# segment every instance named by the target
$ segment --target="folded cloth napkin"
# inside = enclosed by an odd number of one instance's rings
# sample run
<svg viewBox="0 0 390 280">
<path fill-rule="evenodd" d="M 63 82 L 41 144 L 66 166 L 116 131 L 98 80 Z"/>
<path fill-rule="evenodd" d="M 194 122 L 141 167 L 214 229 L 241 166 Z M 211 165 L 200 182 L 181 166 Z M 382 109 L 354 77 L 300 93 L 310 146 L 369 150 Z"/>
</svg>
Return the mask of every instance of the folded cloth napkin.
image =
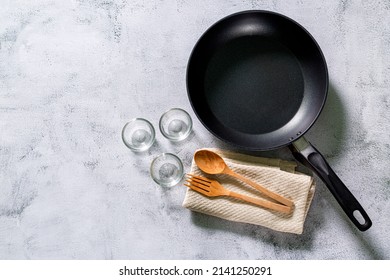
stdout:
<svg viewBox="0 0 390 280">
<path fill-rule="evenodd" d="M 293 201 L 295 205 L 293 212 L 290 214 L 285 214 L 270 210 L 257 206 L 229 197 L 207 197 L 188 188 L 183 202 L 183 206 L 193 211 L 199 212 L 232 221 L 254 224 L 270 228 L 277 231 L 298 234 L 302 234 L 305 219 L 311 203 L 315 190 L 315 182 L 312 177 L 295 171 L 297 164 L 293 162 L 277 159 L 257 157 L 235 153 L 218 149 L 206 148 L 215 152 L 221 156 L 232 170 L 248 178 L 270 190 L 275 192 Z M 203 173 L 196 165 L 193 159 L 190 173 L 215 179 L 227 189 L 243 194 L 259 198 L 270 199 L 248 185 L 228 175 L 211 175 Z"/>
</svg>

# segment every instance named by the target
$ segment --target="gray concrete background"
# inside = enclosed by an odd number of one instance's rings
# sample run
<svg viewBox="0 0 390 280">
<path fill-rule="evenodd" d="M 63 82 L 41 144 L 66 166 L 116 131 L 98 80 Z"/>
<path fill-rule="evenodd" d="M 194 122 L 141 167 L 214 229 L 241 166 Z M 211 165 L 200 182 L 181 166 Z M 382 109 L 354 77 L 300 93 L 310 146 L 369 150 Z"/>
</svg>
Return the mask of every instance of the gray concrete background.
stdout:
<svg viewBox="0 0 390 280">
<path fill-rule="evenodd" d="M 390 124 L 390 79 L 390 1 L 369 1 L 204 1 L 139 1 L 91 0 L 69 1 L 1 1 L 0 6 L 0 259 L 390 259 Z M 234 223 L 191 212 L 181 206 L 186 188 L 178 186 L 166 191 L 150 180 L 148 171 L 150 160 L 161 152 L 173 152 L 180 156 L 188 170 L 194 150 L 203 147 L 225 147 L 205 130 L 196 118 L 186 97 L 185 70 L 190 51 L 201 34 L 213 23 L 226 15 L 248 9 L 264 9 L 282 13 L 301 23 L 316 38 L 327 60 L 330 77 L 329 98 L 320 119 L 306 136 L 328 159 L 330 164 L 360 201 L 373 220 L 373 227 L 363 234 L 352 226 L 322 183 L 318 187 L 301 236 L 280 233 L 257 226 Z M 135 117 L 145 117 L 157 126 L 160 115 L 170 107 L 181 107 L 189 111 L 194 120 L 194 133 L 188 141 L 174 145 L 157 133 L 157 143 L 146 154 L 135 154 L 128 150 L 121 141 L 121 129 L 128 120 Z M 292 158 L 287 148 L 260 155 Z"/>
</svg>

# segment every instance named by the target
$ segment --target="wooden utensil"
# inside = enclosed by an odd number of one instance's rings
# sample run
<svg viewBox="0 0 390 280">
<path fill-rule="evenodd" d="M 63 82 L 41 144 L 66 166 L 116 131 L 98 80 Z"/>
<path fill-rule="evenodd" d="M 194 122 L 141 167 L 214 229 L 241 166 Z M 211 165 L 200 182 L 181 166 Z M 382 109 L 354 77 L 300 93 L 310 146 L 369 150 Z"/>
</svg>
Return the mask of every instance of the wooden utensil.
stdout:
<svg viewBox="0 0 390 280">
<path fill-rule="evenodd" d="M 248 179 L 241 175 L 236 173 L 230 169 L 222 158 L 217 154 L 211 151 L 207 150 L 200 150 L 195 153 L 194 158 L 197 165 L 203 172 L 210 174 L 226 174 L 234 177 L 242 181 L 261 192 L 271 198 L 287 206 L 293 206 L 293 202 L 290 200 L 278 194 L 273 192 L 258 184 Z"/>
<path fill-rule="evenodd" d="M 189 184 L 183 184 L 186 186 L 197 192 L 209 197 L 223 196 L 227 196 L 242 200 L 256 205 L 265 208 L 273 210 L 287 214 L 290 214 L 292 210 L 292 207 L 279 204 L 268 201 L 262 199 L 258 199 L 244 195 L 228 190 L 222 186 L 219 182 L 211 179 L 200 176 L 196 176 L 191 174 L 187 174 L 188 178 L 186 181 Z"/>
</svg>

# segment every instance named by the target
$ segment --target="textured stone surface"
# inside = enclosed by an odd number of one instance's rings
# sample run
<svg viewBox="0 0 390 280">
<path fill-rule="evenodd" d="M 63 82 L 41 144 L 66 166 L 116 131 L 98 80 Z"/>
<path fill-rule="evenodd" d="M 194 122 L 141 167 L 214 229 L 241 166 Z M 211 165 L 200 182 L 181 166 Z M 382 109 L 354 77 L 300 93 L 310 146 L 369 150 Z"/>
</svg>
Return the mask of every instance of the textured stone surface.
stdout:
<svg viewBox="0 0 390 280">
<path fill-rule="evenodd" d="M 163 1 L 88 0 L 72 1 L 14 1 L 1 1 L 0 24 L 0 259 L 390 259 L 390 132 L 390 5 L 388 0 L 368 1 L 224 1 L 191 0 Z M 190 52 L 197 39 L 212 23 L 229 14 L 248 9 L 264 9 L 280 12 L 298 21 L 311 32 L 322 48 L 329 67 L 330 83 L 329 99 L 319 119 L 306 137 L 322 151 L 341 178 L 361 202 L 373 220 L 373 227 L 363 234 L 352 226 L 325 187 L 320 183 L 301 236 L 279 233 L 257 226 L 234 223 L 191 212 L 181 206 L 185 190 L 181 185 L 168 190 L 161 189 L 149 177 L 149 163 L 158 153 L 170 151 L 180 156 L 188 170 L 193 150 L 206 146 L 225 147 L 202 127 L 191 110 L 186 96 L 185 69 Z M 171 144 L 157 131 L 157 144 L 144 154 L 135 154 L 128 150 L 121 141 L 121 129 L 128 120 L 135 117 L 146 117 L 157 127 L 159 116 L 170 107 L 181 107 L 188 110 L 194 119 L 194 133 L 186 143 Z M 290 158 L 289 150 L 283 149 L 260 155 Z"/>
</svg>

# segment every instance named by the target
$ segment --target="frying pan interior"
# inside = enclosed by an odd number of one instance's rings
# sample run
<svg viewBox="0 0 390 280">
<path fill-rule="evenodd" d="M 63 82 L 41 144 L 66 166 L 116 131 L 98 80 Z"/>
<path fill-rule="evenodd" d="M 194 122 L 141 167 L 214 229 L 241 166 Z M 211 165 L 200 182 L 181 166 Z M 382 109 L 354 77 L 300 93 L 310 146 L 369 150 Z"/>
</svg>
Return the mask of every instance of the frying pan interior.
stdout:
<svg viewBox="0 0 390 280">
<path fill-rule="evenodd" d="M 208 29 L 196 44 L 190 57 L 187 69 L 187 91 L 192 106 L 199 119 L 208 130 L 220 139 L 239 147 L 251 150 L 267 150 L 289 145 L 296 159 L 310 168 L 322 179 L 352 222 L 362 231 L 367 230 L 372 224 L 370 219 L 360 204 L 330 167 L 322 155 L 302 136 L 312 125 L 320 114 L 326 100 L 328 87 L 328 76 L 326 62 L 319 47 L 313 38 L 301 25 L 282 15 L 264 11 L 248 11 L 229 16 L 221 20 Z"/>
<path fill-rule="evenodd" d="M 308 130 L 317 118 L 326 100 L 328 81 L 326 62 L 318 46 L 311 36 L 303 28 L 287 18 L 270 13 L 263 13 L 261 17 L 254 13 L 241 13 L 213 25 L 198 42 L 193 51 L 188 65 L 187 80 L 188 91 L 194 110 L 202 122 L 210 131 L 223 140 L 244 148 L 254 150 L 267 150 L 285 146 Z"/>
</svg>

